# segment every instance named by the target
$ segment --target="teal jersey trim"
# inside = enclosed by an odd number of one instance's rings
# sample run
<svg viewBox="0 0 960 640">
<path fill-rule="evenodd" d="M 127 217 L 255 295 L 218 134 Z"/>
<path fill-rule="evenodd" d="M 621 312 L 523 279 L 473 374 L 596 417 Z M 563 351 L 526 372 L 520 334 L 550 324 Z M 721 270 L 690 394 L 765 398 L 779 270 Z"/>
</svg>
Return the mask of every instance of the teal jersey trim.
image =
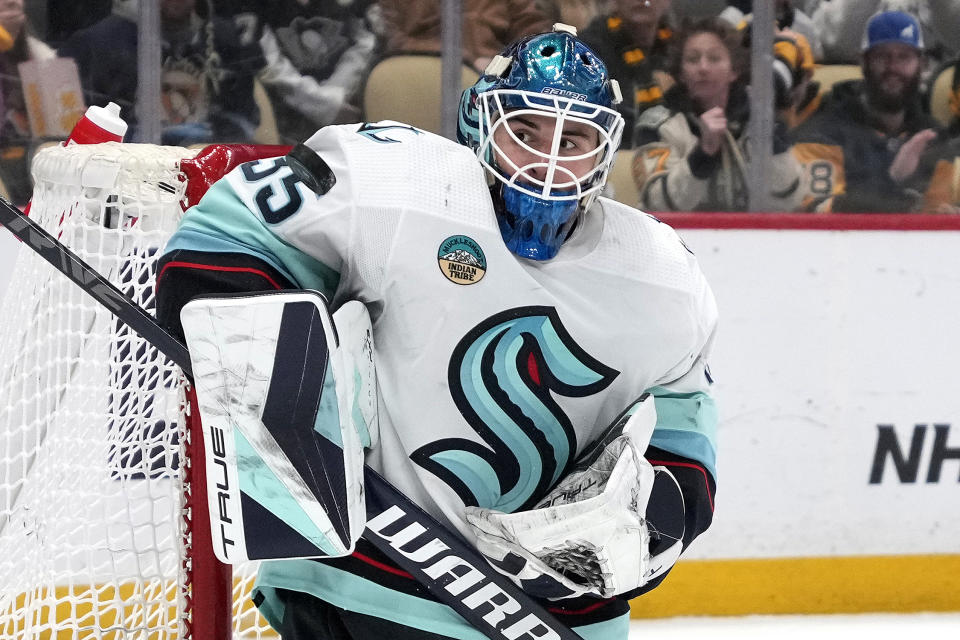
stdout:
<svg viewBox="0 0 960 640">
<path fill-rule="evenodd" d="M 461 640 L 487 640 L 486 636 L 466 622 L 460 615 L 444 604 L 401 593 L 347 572 L 322 563 L 304 560 L 270 561 L 261 565 L 253 593 L 263 595 L 263 600 L 258 606 L 261 614 L 274 628 L 278 628 L 283 616 L 283 603 L 276 597 L 275 589 L 286 589 L 307 593 L 343 609 L 392 621 L 402 625 Z M 629 612 L 612 620 L 573 628 L 586 640 L 627 640 L 629 633 Z"/>
<path fill-rule="evenodd" d="M 657 423 L 650 442 L 651 445 L 678 455 L 702 462 L 716 480 L 716 449 L 718 414 L 715 402 L 712 397 L 703 392 L 685 393 L 676 393 L 662 387 L 656 387 L 648 390 L 654 397 L 657 414 Z"/>
<path fill-rule="evenodd" d="M 338 285 L 340 276 L 336 270 L 313 258 L 282 240 L 267 228 L 259 217 L 248 209 L 226 180 L 220 180 L 212 185 L 199 204 L 187 210 L 177 230 L 170 238 L 164 251 L 184 250 L 222 253 L 231 252 L 250 254 L 263 260 L 278 270 L 299 287 L 318 290 L 331 299 Z"/>
<path fill-rule="evenodd" d="M 585 640 L 625 640 L 629 637 L 630 617 L 629 612 L 607 621 L 571 628 Z"/>
</svg>

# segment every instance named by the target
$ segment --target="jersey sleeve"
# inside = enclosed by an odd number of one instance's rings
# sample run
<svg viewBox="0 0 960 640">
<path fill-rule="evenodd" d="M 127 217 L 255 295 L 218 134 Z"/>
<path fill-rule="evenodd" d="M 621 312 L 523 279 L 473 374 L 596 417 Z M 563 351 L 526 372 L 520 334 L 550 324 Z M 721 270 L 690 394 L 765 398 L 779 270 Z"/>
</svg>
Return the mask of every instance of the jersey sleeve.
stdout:
<svg viewBox="0 0 960 640">
<path fill-rule="evenodd" d="M 687 211 L 695 209 L 707 197 L 710 177 L 717 168 L 718 160 L 703 153 L 699 148 L 695 137 L 677 135 L 679 115 L 670 116 L 665 107 L 654 107 L 641 114 L 637 127 L 637 138 L 639 146 L 634 156 L 633 175 L 640 197 L 641 208 L 650 211 Z"/>
<path fill-rule="evenodd" d="M 710 289 L 697 267 L 697 283 L 691 293 L 691 309 L 698 320 L 699 328 L 697 342 L 685 360 L 648 391 L 653 395 L 657 412 L 657 422 L 645 455 L 652 465 L 666 467 L 676 478 L 684 497 L 685 525 L 683 544 L 684 550 L 712 524 L 716 486 L 716 449 L 718 414 L 712 389 L 713 381 L 708 362 L 716 334 L 717 318 L 716 302 Z M 628 599 L 654 589 L 665 577 L 665 573 L 635 591 L 624 595 Z"/>
<path fill-rule="evenodd" d="M 178 251 L 245 255 L 263 262 L 279 272 L 296 287 L 315 289 L 330 297 L 334 294 L 351 249 L 351 185 L 344 154 L 337 144 L 336 136 L 330 135 L 309 141 L 332 170 L 336 182 L 328 192 L 319 195 L 307 187 L 287 165 L 285 156 L 243 163 L 213 185 L 199 203 L 187 211 L 165 249 L 166 254 Z"/>
<path fill-rule="evenodd" d="M 691 268 L 695 269 L 690 292 L 690 310 L 695 330 L 684 358 L 647 390 L 654 396 L 657 413 L 657 423 L 650 442 L 651 446 L 694 461 L 713 477 L 716 477 L 716 442 L 718 417 L 713 395 L 713 382 L 708 363 L 716 333 L 717 311 L 714 295 L 691 255 Z"/>
<path fill-rule="evenodd" d="M 658 448 L 697 461 L 712 475 L 716 477 L 716 436 L 718 419 L 716 406 L 712 393 L 712 378 L 706 358 L 709 347 L 705 347 L 697 356 L 692 367 L 680 379 L 647 390 L 654 396 L 658 419 L 650 444 Z"/>
<path fill-rule="evenodd" d="M 351 208 L 349 202 L 350 185 L 342 154 L 337 154 L 336 145 L 328 143 L 323 150 L 326 160 L 335 167 L 337 182 L 326 194 L 318 195 L 301 182 L 288 165 L 284 156 L 244 163 L 213 184 L 197 205 L 187 210 L 158 261 L 156 283 L 158 320 L 175 336 L 182 338 L 179 314 L 182 307 L 195 296 L 284 289 L 314 289 L 332 300 L 341 283 L 341 274 L 350 251 Z"/>
</svg>

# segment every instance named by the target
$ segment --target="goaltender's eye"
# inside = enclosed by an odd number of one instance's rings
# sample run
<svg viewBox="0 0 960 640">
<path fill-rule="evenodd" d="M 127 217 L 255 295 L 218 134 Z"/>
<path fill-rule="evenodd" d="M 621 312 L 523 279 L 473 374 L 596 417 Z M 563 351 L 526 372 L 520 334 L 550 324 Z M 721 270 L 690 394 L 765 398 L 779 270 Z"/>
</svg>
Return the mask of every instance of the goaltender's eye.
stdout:
<svg viewBox="0 0 960 640">
<path fill-rule="evenodd" d="M 532 133 L 528 130 L 524 128 L 514 128 L 512 130 L 517 140 L 526 144 L 531 144 L 534 138 Z"/>
</svg>

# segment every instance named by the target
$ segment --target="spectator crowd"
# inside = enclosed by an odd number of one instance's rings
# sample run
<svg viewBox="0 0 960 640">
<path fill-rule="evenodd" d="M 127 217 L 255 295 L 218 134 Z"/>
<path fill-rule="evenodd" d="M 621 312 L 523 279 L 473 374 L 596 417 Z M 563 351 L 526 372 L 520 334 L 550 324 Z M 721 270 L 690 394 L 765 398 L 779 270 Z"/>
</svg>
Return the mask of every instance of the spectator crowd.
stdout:
<svg viewBox="0 0 960 640">
<path fill-rule="evenodd" d="M 929 0 L 773 0 L 776 23 L 773 47 L 775 112 L 767 195 L 777 212 L 960 213 L 960 3 Z M 746 211 L 752 189 L 748 185 L 752 0 L 463 0 L 462 58 L 466 70 L 481 74 L 503 45 L 520 36 L 541 32 L 557 21 L 576 26 L 580 36 L 606 62 L 624 97 L 618 108 L 626 121 L 619 162 L 628 164 L 637 191 L 613 195 L 647 211 Z M 438 56 L 441 49 L 441 0 L 160 0 L 162 144 L 199 145 L 211 142 L 296 143 L 326 124 L 364 120 L 364 85 L 372 69 L 384 58 L 409 54 Z M 0 179 L 14 203 L 23 204 L 30 196 L 29 160 L 42 139 L 33 134 L 17 65 L 28 60 L 73 59 L 86 104 L 117 103 L 131 128 L 127 139 L 138 139 L 138 0 L 98 0 L 82 4 L 51 0 L 32 6 L 30 0 L 0 0 Z M 267 109 L 276 126 L 268 140 L 258 133 Z"/>
</svg>

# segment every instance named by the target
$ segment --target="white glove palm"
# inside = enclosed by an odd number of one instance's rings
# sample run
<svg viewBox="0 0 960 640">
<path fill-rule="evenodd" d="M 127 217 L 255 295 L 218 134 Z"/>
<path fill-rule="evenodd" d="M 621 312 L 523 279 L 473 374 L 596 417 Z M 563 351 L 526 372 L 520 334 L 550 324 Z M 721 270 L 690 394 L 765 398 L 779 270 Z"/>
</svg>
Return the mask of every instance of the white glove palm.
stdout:
<svg viewBox="0 0 960 640">
<path fill-rule="evenodd" d="M 465 515 L 477 539 L 477 547 L 493 564 L 531 595 L 554 599 L 588 595 L 608 597 L 635 589 L 671 566 L 680 553 L 682 530 L 676 536 L 676 541 L 651 564 L 650 529 L 646 520 L 647 505 L 655 482 L 664 482 L 668 492 L 657 492 L 676 502 L 681 523 L 683 508 L 682 494 L 671 473 L 662 467 L 653 468 L 642 454 L 657 419 L 652 398 L 645 396 L 635 405 L 626 425 L 620 425 L 622 434 L 614 438 L 593 458 L 580 465 L 559 483 L 533 510 L 509 514 L 484 508 L 467 507 Z"/>
</svg>

